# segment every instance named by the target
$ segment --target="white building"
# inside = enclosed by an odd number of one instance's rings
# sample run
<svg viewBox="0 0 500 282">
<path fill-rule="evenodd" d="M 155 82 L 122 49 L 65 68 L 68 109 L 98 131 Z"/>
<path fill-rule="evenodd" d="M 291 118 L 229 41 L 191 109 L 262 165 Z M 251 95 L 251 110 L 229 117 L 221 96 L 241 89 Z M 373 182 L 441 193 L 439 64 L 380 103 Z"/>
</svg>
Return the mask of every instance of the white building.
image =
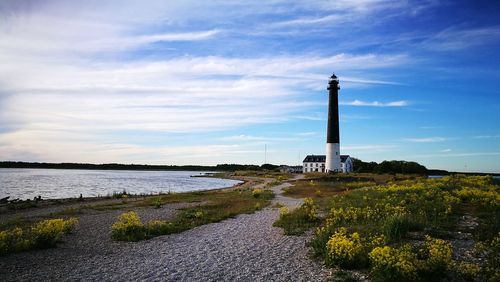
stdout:
<svg viewBox="0 0 500 282">
<path fill-rule="evenodd" d="M 303 161 L 303 173 L 312 172 L 325 172 L 325 167 L 326 155 L 308 155 Z M 353 164 L 352 160 L 349 155 L 340 155 L 341 163 L 341 171 L 344 173 L 348 173 L 353 171 Z"/>
<path fill-rule="evenodd" d="M 280 172 L 291 173 L 302 173 L 303 171 L 303 167 L 301 166 L 295 166 L 281 165 L 279 169 L 280 169 Z"/>
</svg>

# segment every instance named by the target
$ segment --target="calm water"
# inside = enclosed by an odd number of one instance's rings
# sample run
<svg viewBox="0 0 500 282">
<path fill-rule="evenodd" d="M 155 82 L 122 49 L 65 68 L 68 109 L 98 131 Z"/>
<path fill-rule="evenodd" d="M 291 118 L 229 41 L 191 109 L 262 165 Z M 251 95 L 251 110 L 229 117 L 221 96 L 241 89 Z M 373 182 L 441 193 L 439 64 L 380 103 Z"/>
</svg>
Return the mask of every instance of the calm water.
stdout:
<svg viewBox="0 0 500 282">
<path fill-rule="evenodd" d="M 45 199 L 51 199 L 77 197 L 81 194 L 85 197 L 104 196 L 125 191 L 131 194 L 153 194 L 170 192 L 182 192 L 198 190 L 207 190 L 228 187 L 239 183 L 241 181 L 203 177 L 191 177 L 189 176 L 204 174 L 200 172 L 178 171 L 118 171 L 96 170 L 73 170 L 51 169 L 0 169 L 0 199 L 10 195 L 10 199 L 31 199 L 36 196 L 40 196 Z"/>
<path fill-rule="evenodd" d="M 428 178 L 442 178 L 445 176 L 441 175 L 429 175 Z M 500 176 L 492 176 L 492 178 L 496 179 L 500 179 Z"/>
</svg>

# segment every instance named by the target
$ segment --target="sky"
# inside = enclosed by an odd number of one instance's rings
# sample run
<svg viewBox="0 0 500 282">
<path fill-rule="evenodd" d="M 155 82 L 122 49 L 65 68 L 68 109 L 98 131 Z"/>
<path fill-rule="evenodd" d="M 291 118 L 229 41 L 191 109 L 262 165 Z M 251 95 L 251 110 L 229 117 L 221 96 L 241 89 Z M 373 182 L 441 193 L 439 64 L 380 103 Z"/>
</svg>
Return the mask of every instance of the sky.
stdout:
<svg viewBox="0 0 500 282">
<path fill-rule="evenodd" d="M 329 76 L 334 73 L 341 79 L 339 97 L 341 152 L 366 161 L 401 160 L 416 161 L 430 168 L 464 171 L 500 172 L 500 5 L 494 1 L 454 1 L 424 0 L 414 1 L 362 0 L 178 1 L 143 0 L 78 1 L 52 0 L 0 0 L 0 160 L 55 162 L 169 164 L 182 165 L 189 164 L 212 165 L 222 163 L 260 164 L 267 163 L 297 165 L 307 154 L 325 154 L 328 93 L 326 89 Z"/>
</svg>

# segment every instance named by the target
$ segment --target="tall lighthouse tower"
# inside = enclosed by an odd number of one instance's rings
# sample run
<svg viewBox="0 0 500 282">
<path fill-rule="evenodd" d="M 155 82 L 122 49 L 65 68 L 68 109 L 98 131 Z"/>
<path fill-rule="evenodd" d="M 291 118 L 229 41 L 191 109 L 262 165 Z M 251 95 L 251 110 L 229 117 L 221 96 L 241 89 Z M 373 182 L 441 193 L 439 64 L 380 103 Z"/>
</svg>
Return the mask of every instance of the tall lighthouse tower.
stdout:
<svg viewBox="0 0 500 282">
<path fill-rule="evenodd" d="M 339 122 L 338 100 L 339 80 L 335 74 L 330 77 L 328 86 L 329 94 L 328 117 L 327 137 L 325 171 L 326 173 L 333 172 L 341 172 L 340 145 Z"/>
</svg>

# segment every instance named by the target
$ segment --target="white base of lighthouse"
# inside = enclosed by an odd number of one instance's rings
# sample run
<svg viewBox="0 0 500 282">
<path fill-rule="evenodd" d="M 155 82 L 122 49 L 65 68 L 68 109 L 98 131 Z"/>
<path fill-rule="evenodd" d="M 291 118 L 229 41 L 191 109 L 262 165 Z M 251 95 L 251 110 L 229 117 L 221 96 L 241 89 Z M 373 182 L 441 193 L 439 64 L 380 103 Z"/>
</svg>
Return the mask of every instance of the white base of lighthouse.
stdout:
<svg viewBox="0 0 500 282">
<path fill-rule="evenodd" d="M 339 143 L 327 143 L 326 146 L 326 152 L 325 171 L 326 173 L 333 172 L 341 172 L 340 146 Z"/>
</svg>

